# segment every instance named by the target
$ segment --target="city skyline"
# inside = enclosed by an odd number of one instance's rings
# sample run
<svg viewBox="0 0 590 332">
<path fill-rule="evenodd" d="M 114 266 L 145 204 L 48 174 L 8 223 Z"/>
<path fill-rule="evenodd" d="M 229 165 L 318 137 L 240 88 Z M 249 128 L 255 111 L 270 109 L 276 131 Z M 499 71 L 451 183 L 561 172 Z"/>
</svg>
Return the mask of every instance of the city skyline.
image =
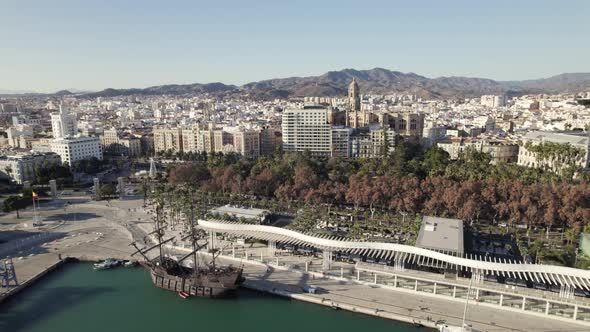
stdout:
<svg viewBox="0 0 590 332">
<path fill-rule="evenodd" d="M 3 40 L 0 70 L 10 79 L 0 83 L 0 90 L 50 92 L 70 88 L 95 91 L 107 88 L 126 88 L 173 84 L 219 82 L 238 85 L 260 80 L 296 76 L 311 76 L 345 68 L 365 69 L 382 67 L 403 72 L 413 72 L 428 77 L 451 76 L 480 77 L 503 81 L 543 78 L 567 72 L 590 72 L 583 59 L 590 57 L 590 48 L 580 43 L 589 30 L 582 24 L 583 14 L 590 4 L 577 0 L 560 7 L 551 2 L 525 1 L 519 3 L 499 2 L 489 5 L 459 1 L 448 4 L 427 1 L 416 5 L 378 1 L 368 2 L 275 4 L 264 0 L 248 7 L 241 3 L 206 5 L 178 1 L 167 6 L 149 2 L 135 3 L 85 4 L 84 8 L 73 2 L 62 1 L 51 5 L 40 2 L 27 10 L 18 5 L 7 5 L 5 27 L 1 33 Z"/>
</svg>

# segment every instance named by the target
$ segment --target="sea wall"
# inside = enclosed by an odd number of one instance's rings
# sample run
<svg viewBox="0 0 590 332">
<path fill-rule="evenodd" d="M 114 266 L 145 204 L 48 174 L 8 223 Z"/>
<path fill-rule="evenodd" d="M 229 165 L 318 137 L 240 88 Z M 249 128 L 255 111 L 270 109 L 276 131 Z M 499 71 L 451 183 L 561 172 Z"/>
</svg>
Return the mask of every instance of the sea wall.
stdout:
<svg viewBox="0 0 590 332">
<path fill-rule="evenodd" d="M 69 262 L 76 261 L 75 259 L 67 258 L 68 259 L 58 260 L 46 268 L 41 270 L 30 278 L 4 293 L 0 294 L 0 304 L 12 297 L 26 288 L 39 280 L 51 272 L 57 269 L 65 264 Z"/>
<path fill-rule="evenodd" d="M 287 291 L 274 288 L 271 289 L 263 286 L 259 283 L 255 283 L 247 281 L 242 285 L 244 287 L 258 291 L 264 292 L 279 296 L 285 297 L 296 300 L 303 301 L 328 307 L 337 310 L 346 310 L 352 312 L 388 319 L 399 321 L 412 324 L 417 324 L 434 329 L 438 329 L 438 326 L 432 321 L 428 321 L 414 318 L 410 316 L 390 312 L 383 310 L 378 310 L 356 305 L 354 305 L 316 297 L 310 295 L 298 293 L 291 293 Z"/>
</svg>

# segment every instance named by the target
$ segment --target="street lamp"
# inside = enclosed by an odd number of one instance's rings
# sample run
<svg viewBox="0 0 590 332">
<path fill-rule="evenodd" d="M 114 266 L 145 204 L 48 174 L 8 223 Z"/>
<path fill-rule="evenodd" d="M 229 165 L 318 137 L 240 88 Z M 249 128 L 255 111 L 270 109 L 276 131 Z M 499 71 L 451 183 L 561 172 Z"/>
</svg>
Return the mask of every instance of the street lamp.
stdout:
<svg viewBox="0 0 590 332">
<path fill-rule="evenodd" d="M 400 212 L 400 213 L 402 216 L 402 224 L 405 224 L 405 217 L 409 214 L 406 212 Z"/>
</svg>

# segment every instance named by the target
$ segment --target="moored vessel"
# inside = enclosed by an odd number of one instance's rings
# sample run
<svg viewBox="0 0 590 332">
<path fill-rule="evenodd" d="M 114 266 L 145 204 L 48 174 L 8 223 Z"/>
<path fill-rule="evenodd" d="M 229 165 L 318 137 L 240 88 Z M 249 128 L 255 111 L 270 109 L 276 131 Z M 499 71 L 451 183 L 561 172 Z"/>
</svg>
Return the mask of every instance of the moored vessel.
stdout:
<svg viewBox="0 0 590 332">
<path fill-rule="evenodd" d="M 198 246 L 194 222 L 194 205 L 191 200 L 190 234 L 181 240 L 191 239 L 192 251 L 179 259 L 174 259 L 163 253 L 163 246 L 174 239 L 174 237 L 164 240 L 163 237 L 165 233 L 163 227 L 165 223 L 162 219 L 163 204 L 156 202 L 155 229 L 151 234 L 155 234 L 157 245 L 144 249 L 140 249 L 135 242 L 131 244 L 138 250 L 134 254 L 141 254 L 145 260 L 139 263 L 149 271 L 152 282 L 156 287 L 179 293 L 187 294 L 185 298 L 190 296 L 201 297 L 224 297 L 234 294 L 244 280 L 242 273 L 242 267 L 226 266 L 219 266 L 215 263 L 219 253 L 216 249 L 210 250 L 211 260 L 204 264 L 200 264 L 197 254 L 200 250 L 206 247 L 207 243 Z M 151 259 L 146 254 L 153 249 L 158 249 L 158 255 Z M 192 257 L 192 266 L 183 262 Z"/>
</svg>

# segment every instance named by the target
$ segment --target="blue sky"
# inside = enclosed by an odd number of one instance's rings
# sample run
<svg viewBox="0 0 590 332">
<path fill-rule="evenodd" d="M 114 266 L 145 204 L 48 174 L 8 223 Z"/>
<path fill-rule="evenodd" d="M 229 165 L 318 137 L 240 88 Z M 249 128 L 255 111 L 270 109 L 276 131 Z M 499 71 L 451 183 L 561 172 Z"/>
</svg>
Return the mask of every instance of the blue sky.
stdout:
<svg viewBox="0 0 590 332">
<path fill-rule="evenodd" d="M 328 1 L 320 0 L 180 1 L 174 0 L 30 1 L 0 0 L 0 89 L 41 91 L 46 92 L 67 88 L 97 90 L 105 88 L 143 87 L 168 83 L 219 82 L 234 84 L 279 77 L 315 75 L 345 68 L 366 69 L 381 67 L 404 72 L 414 72 L 428 77 L 449 76 L 473 76 L 504 80 L 540 78 L 566 72 L 590 72 L 590 23 L 588 16 L 590 1 L 499 0 L 489 1 L 400 1 L 390 0 Z"/>
</svg>

